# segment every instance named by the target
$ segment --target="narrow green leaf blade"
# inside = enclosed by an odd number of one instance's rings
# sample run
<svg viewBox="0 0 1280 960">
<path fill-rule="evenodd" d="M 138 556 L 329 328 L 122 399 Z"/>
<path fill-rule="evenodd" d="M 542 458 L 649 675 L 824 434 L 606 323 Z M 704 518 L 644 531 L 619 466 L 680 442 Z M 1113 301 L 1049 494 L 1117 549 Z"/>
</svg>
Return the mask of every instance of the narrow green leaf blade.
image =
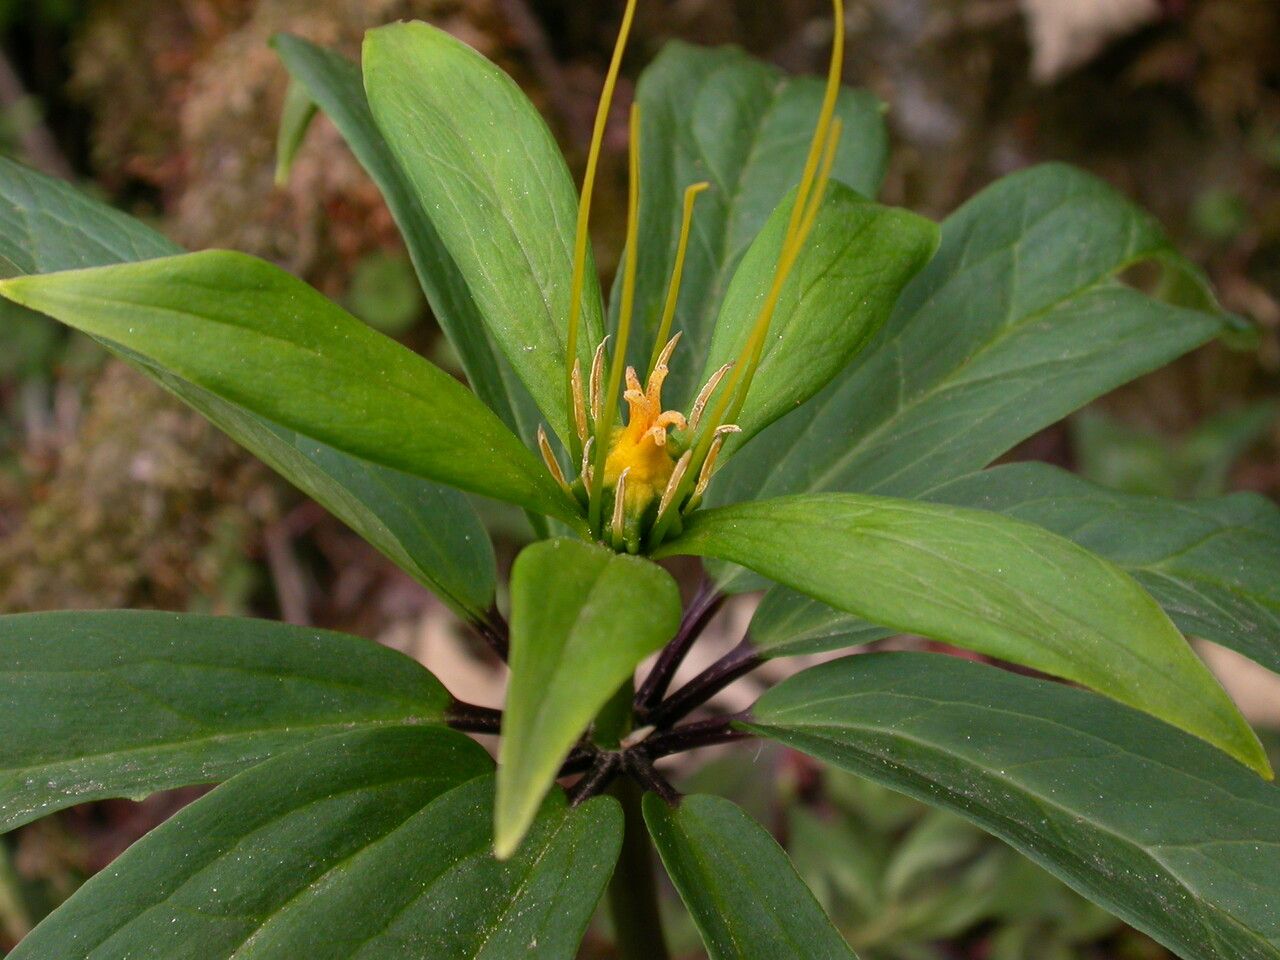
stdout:
<svg viewBox="0 0 1280 960">
<path fill-rule="evenodd" d="M 358 67 L 342 56 L 297 37 L 282 33 L 271 41 L 295 82 L 303 86 L 318 107 L 332 120 L 356 157 L 379 188 L 404 239 L 421 284 L 437 321 L 457 352 L 467 378 L 477 395 L 531 447 L 536 440 L 536 428 L 541 419 L 531 398 L 506 361 L 493 348 L 481 314 L 466 283 L 417 196 L 374 121 Z"/>
<path fill-rule="evenodd" d="M 346 523 L 466 619 L 484 613 L 492 601 L 495 576 L 492 548 L 472 505 L 457 491 L 352 457 L 265 420 L 155 366 L 141 356 L 107 345 L 197 410 Z M 0 230 L 0 256 L 18 276 L 169 256 L 183 251 L 142 223 L 88 198 L 67 185 L 0 158 L 0 222 L 14 229 Z M 39 323 L 48 321 L 31 313 Z"/>
<path fill-rule="evenodd" d="M 490 856 L 492 781 L 485 752 L 464 736 L 444 729 L 402 727 L 328 738 L 253 768 L 194 803 L 130 849 L 49 917 L 10 955 L 16 960 L 70 960 L 126 956 L 142 960 L 252 960 L 303 957 L 313 960 L 415 960 L 496 960 L 536 951 L 538 956 L 570 960 L 607 880 L 617 851 L 621 828 L 617 805 L 607 798 L 569 812 L 561 795 L 547 801 L 525 847 L 511 861 L 499 864 Z"/>
<path fill-rule="evenodd" d="M 1280 507 L 1262 496 L 1242 493 L 1214 499 L 1183 501 L 1114 492 L 1046 464 L 1010 464 L 962 478 L 926 494 L 929 500 L 990 510 L 1036 524 L 1072 540 L 1130 572 L 1162 606 L 1183 632 L 1224 645 L 1280 673 Z"/>
<path fill-rule="evenodd" d="M 752 617 L 747 633 L 753 646 L 765 659 L 818 654 L 867 644 L 893 635 L 894 631 L 878 626 L 786 587 L 774 586 L 766 592 Z"/>
<path fill-rule="evenodd" d="M 0 617 L 0 730 L 0 831 L 9 829 L 64 807 L 100 798 L 145 795 L 159 789 L 223 780 L 244 768 L 293 747 L 352 727 L 441 721 L 451 699 L 441 684 L 416 662 L 379 644 L 342 634 L 261 621 L 137 611 L 27 613 Z"/>
<path fill-rule="evenodd" d="M 677 806 L 669 806 L 655 794 L 645 795 L 643 815 L 667 871 L 697 925 L 711 960 L 775 960 L 794 957 L 809 960 L 850 960 L 854 955 L 774 839 L 742 810 L 727 799 L 706 795 L 684 796 Z"/>
<path fill-rule="evenodd" d="M 1085 692 L 948 657 L 926 654 L 873 654 L 848 658 L 807 670 L 768 692 L 754 708 L 752 729 L 818 758 L 964 816 L 1004 840 L 1081 892 L 1190 960 L 1276 960 L 1280 955 L 1280 911 L 1276 911 L 1276 879 L 1280 874 L 1280 788 L 1261 781 L 1199 741 L 1122 706 Z"/>
<path fill-rule="evenodd" d="M 1067 167 L 1051 164 L 1015 174 L 989 187 L 944 222 L 940 251 L 907 289 L 881 333 L 829 387 L 735 456 L 711 489 L 717 503 L 808 491 L 851 491 L 914 497 L 942 482 L 984 467 L 1019 441 L 1123 383 L 1163 365 L 1222 333 L 1225 323 L 1195 267 L 1178 257 L 1156 223 L 1098 180 Z M 1198 310 L 1162 303 L 1121 284 L 1115 277 L 1136 262 L 1158 260 L 1180 277 Z"/>
<path fill-rule="evenodd" d="M 792 77 L 731 47 L 703 48 L 672 41 L 644 71 L 637 86 L 636 100 L 642 110 L 640 215 L 637 279 L 637 327 L 631 361 L 642 369 L 657 331 L 679 236 L 683 191 L 696 182 L 709 181 L 712 189 L 699 198 L 674 329 L 685 331 L 681 346 L 674 354 L 666 390 L 675 408 L 686 408 L 701 385 L 696 377 L 708 352 L 722 301 L 741 260 L 774 211 L 801 179 L 810 139 L 819 114 L 824 84 L 814 77 Z M 843 127 L 833 178 L 867 196 L 875 196 L 883 176 L 888 152 L 882 105 L 869 91 L 842 89 L 837 108 Z M 619 284 L 615 283 L 612 308 L 616 318 Z"/>
<path fill-rule="evenodd" d="M 684 535 L 662 548 L 660 555 L 695 554 L 740 564 L 818 600 L 879 625 L 940 640 L 1084 684 L 1193 733 L 1269 777 L 1270 768 L 1260 743 L 1227 695 L 1152 598 L 1123 571 L 1069 541 L 1030 524 L 981 511 L 856 494 L 829 494 L 789 497 L 694 513 Z"/>
<path fill-rule="evenodd" d="M 848 364 L 885 323 L 904 287 L 926 264 L 938 245 L 937 225 L 910 212 L 873 203 L 839 183 L 832 183 L 802 252 L 786 282 L 771 324 L 768 339 L 746 403 L 735 422 L 743 432 L 730 439 L 732 449 L 811 398 Z M 794 191 L 777 209 L 746 253 L 725 295 L 701 378 L 704 383 L 721 365 L 735 361 L 745 346 L 771 287 L 794 203 Z"/>
<path fill-rule="evenodd" d="M 439 237 L 469 287 L 480 317 L 556 432 L 566 438 L 572 429 L 566 403 L 567 372 L 564 365 L 571 294 L 572 260 L 578 201 L 567 167 L 546 124 L 512 79 L 480 54 L 443 31 L 418 21 L 377 28 L 366 35 L 363 64 L 368 102 L 378 126 Z M 588 260 L 578 353 L 585 371 L 603 334 L 601 301 L 593 264 Z"/>
<path fill-rule="evenodd" d="M 265 261 L 230 251 L 213 251 L 141 262 L 0 281 L 0 294 L 88 333 L 138 353 L 180 377 L 280 425 L 375 463 L 513 503 L 573 522 L 578 511 L 540 463 L 473 394 L 434 365 L 355 319 L 309 286 Z"/>
<path fill-rule="evenodd" d="M 679 589 L 664 569 L 644 559 L 617 554 L 599 545 L 558 538 L 537 543 L 523 550 L 511 570 L 511 676 L 503 720 L 496 814 L 497 855 L 507 857 L 522 838 L 541 799 L 553 783 L 561 763 L 588 726 L 645 657 L 660 649 L 675 634 L 681 615 Z"/>
</svg>

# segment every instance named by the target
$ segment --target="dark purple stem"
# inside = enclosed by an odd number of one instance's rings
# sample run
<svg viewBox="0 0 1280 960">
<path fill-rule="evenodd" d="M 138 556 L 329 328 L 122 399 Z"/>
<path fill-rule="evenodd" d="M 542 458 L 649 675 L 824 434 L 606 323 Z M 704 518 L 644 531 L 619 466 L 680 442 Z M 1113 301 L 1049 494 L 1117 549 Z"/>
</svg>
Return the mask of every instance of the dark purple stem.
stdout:
<svg viewBox="0 0 1280 960">
<path fill-rule="evenodd" d="M 676 805 L 680 799 L 680 794 L 655 768 L 651 759 L 643 751 L 631 750 L 623 754 L 623 760 L 628 773 L 644 789 L 658 794 L 669 805 Z"/>
<path fill-rule="evenodd" d="M 604 791 L 622 770 L 623 764 L 622 755 L 615 752 L 598 754 L 594 764 L 582 778 L 568 791 L 568 798 L 571 805 L 576 806 Z"/>
<path fill-rule="evenodd" d="M 699 586 L 686 611 L 675 637 L 664 649 L 650 672 L 637 692 L 634 701 L 636 712 L 642 720 L 657 706 L 665 695 L 677 671 L 694 644 L 726 599 L 709 580 L 704 579 Z"/>
<path fill-rule="evenodd" d="M 464 732 L 486 734 L 498 734 L 501 728 L 502 711 L 455 700 L 446 711 L 444 719 L 449 727 Z"/>
<path fill-rule="evenodd" d="M 745 713 L 713 718 L 680 726 L 653 735 L 638 746 L 646 755 L 655 760 L 662 757 L 716 744 L 726 743 L 751 738 L 755 734 L 733 728 L 733 723 L 747 719 Z"/>
<path fill-rule="evenodd" d="M 763 660 L 748 639 L 744 638 L 735 648 L 665 700 L 650 712 L 646 718 L 646 722 L 660 729 L 670 727 L 698 707 L 704 704 L 723 689 L 761 664 Z"/>
<path fill-rule="evenodd" d="M 498 658 L 504 662 L 508 661 L 509 649 L 509 628 L 505 619 L 496 607 L 492 607 L 485 616 L 473 624 L 475 630 Z"/>
</svg>

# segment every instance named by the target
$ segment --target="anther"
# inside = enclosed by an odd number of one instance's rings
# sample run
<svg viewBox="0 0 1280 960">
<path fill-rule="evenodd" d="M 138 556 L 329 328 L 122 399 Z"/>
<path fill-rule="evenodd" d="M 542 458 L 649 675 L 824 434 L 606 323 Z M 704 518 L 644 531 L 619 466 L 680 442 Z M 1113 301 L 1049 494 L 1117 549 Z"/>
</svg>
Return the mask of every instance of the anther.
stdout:
<svg viewBox="0 0 1280 960">
<path fill-rule="evenodd" d="M 581 470 L 581 477 L 585 486 L 589 492 L 592 488 L 593 467 L 592 464 L 592 454 L 595 438 L 589 437 L 583 447 Z"/>
<path fill-rule="evenodd" d="M 706 490 L 715 472 L 718 456 L 727 436 L 731 434 L 743 432 L 739 426 L 732 424 L 726 424 L 716 428 L 713 440 L 699 474 L 692 500 L 699 500 Z"/>
<path fill-rule="evenodd" d="M 733 363 L 726 363 L 712 375 L 697 396 L 691 410 L 688 424 L 689 430 L 696 430 L 707 405 L 715 391 L 724 377 L 733 367 Z"/>
<path fill-rule="evenodd" d="M 611 521 L 612 536 L 615 547 L 621 544 L 624 538 L 625 500 L 625 494 L 626 482 L 631 469 L 629 466 L 620 473 L 615 489 L 615 499 Z"/>
<path fill-rule="evenodd" d="M 589 386 L 589 399 L 591 416 L 594 423 L 599 420 L 601 411 L 604 362 L 606 349 L 609 338 L 607 335 L 597 347 L 593 360 Z"/>
<path fill-rule="evenodd" d="M 657 514 L 659 518 L 663 516 L 669 508 L 679 489 L 692 458 L 693 450 L 691 449 L 685 452 L 677 462 L 659 503 Z"/>
<path fill-rule="evenodd" d="M 570 488 L 552 449 L 544 427 L 540 423 L 537 433 L 537 442 L 546 466 L 556 481 L 566 493 L 571 493 Z"/>
<path fill-rule="evenodd" d="M 573 401 L 573 409 L 576 432 L 580 441 L 585 443 L 588 437 L 588 430 L 587 413 L 584 401 L 582 386 L 581 367 L 580 360 L 575 358 L 571 374 L 571 389 Z"/>
</svg>

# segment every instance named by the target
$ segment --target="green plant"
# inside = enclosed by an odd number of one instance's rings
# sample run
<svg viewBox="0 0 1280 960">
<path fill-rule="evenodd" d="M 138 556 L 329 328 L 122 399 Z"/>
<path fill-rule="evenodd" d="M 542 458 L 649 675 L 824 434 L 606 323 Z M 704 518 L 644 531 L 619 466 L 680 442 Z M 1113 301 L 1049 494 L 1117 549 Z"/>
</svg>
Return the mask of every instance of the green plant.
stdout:
<svg viewBox="0 0 1280 960">
<path fill-rule="evenodd" d="M 728 799 L 679 795 L 656 766 L 662 758 L 713 743 L 765 737 L 969 819 L 1187 958 L 1280 958 L 1280 799 L 1259 741 L 1178 631 L 1211 638 L 1280 670 L 1280 512 L 1258 497 L 1184 504 L 1111 492 L 1039 464 L 982 469 L 1017 442 L 1114 387 L 1232 330 L 1203 279 L 1150 220 L 1094 179 L 1055 165 L 1013 175 L 972 200 L 942 226 L 874 202 L 886 143 L 875 100 L 840 87 L 841 5 L 828 84 L 788 79 L 734 51 L 669 47 L 642 78 L 632 119 L 630 241 L 608 310 L 595 279 L 586 237 L 601 136 L 635 2 L 631 2 L 603 95 L 580 206 L 550 132 L 512 82 L 468 47 L 422 23 L 397 24 L 368 34 L 362 71 L 295 37 L 276 43 L 296 85 L 281 140 L 286 168 L 315 107 L 331 117 L 389 200 L 433 308 L 475 393 L 271 265 L 233 252 L 182 253 L 141 225 L 13 164 L 0 163 L 2 295 L 84 331 L 147 372 L 344 520 L 466 619 L 512 666 L 505 713 L 459 702 L 413 661 L 353 637 L 266 622 L 135 612 L 33 614 L 0 619 L 5 668 L 0 820 L 7 829 L 77 801 L 225 780 L 94 878 L 17 947 L 14 957 L 571 957 L 604 890 L 623 957 L 664 957 L 649 837 L 715 958 L 849 957 L 852 953 L 771 836 Z M 892 632 L 915 633 L 1075 682 L 1088 691 L 938 654 L 872 653 L 829 662 L 788 678 L 743 715 L 685 720 L 723 686 L 768 659 L 862 645 Z M 769 587 L 742 646 L 674 693 L 672 675 L 726 594 Z M 467 492 L 524 507 L 538 536 L 511 569 L 509 620 L 496 610 L 494 555 Z M 709 579 L 686 606 L 660 558 L 705 556 Z M 1129 267 L 1150 260 L 1165 268 L 1160 299 L 1119 282 Z M 498 769 L 464 732 L 502 733 Z M 638 664 L 661 650 L 654 668 L 633 688 Z M 629 419 L 615 427 L 622 384 Z"/>
</svg>

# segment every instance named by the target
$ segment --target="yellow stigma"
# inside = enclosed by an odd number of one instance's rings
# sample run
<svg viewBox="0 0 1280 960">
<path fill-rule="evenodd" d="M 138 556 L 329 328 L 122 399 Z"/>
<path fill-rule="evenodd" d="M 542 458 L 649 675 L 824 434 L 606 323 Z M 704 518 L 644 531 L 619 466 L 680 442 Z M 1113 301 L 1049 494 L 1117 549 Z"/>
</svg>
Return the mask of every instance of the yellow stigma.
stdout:
<svg viewBox="0 0 1280 960">
<path fill-rule="evenodd" d="M 662 495 L 671 479 L 677 460 L 668 441 L 668 430 L 686 430 L 687 422 L 683 413 L 662 408 L 662 387 L 669 370 L 667 361 L 678 340 L 678 336 L 667 345 L 643 389 L 634 367 L 626 370 L 626 389 L 623 395 L 628 407 L 627 424 L 613 431 L 604 469 L 604 486 L 615 490 L 625 471 L 627 477 L 623 495 L 625 512 L 632 517 L 637 516 Z"/>
</svg>

